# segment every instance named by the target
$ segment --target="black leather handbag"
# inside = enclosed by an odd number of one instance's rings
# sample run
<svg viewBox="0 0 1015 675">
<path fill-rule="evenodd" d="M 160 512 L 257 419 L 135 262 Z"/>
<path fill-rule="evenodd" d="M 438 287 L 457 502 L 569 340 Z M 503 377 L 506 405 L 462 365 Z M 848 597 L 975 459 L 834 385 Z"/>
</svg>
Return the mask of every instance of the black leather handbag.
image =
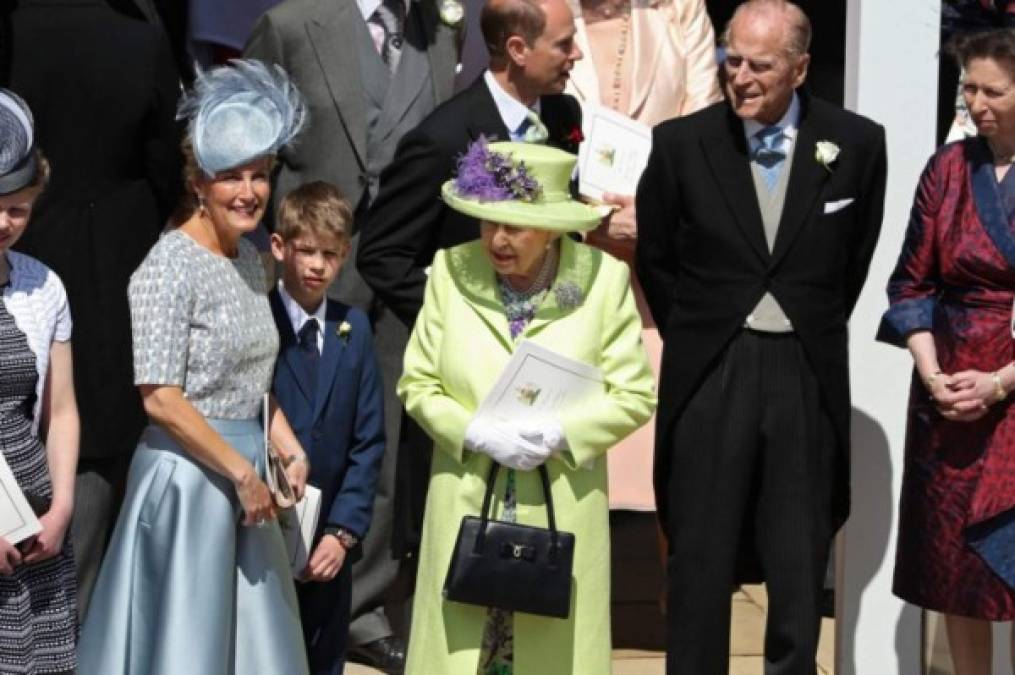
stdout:
<svg viewBox="0 0 1015 675">
<path fill-rule="evenodd" d="M 539 469 L 547 510 L 548 529 L 494 520 L 488 518 L 499 465 L 495 461 L 491 466 L 480 517 L 470 516 L 463 517 L 444 586 L 444 597 L 453 601 L 559 618 L 568 618 L 570 605 L 575 537 L 572 533 L 557 531 L 548 475 L 544 465 Z"/>
</svg>

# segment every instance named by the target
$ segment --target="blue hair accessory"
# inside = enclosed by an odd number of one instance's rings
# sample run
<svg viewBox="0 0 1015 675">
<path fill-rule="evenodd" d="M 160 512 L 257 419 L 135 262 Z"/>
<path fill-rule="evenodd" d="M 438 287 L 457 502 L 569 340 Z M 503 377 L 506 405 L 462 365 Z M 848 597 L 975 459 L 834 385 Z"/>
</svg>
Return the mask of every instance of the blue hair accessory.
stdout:
<svg viewBox="0 0 1015 675">
<path fill-rule="evenodd" d="M 210 177 L 221 171 L 239 166 L 259 157 L 273 155 L 290 143 L 305 125 L 308 115 L 303 97 L 281 67 L 268 65 L 254 59 L 234 59 L 230 64 L 199 72 L 192 93 L 184 97 L 178 108 L 177 119 L 189 119 L 188 129 L 198 166 Z"/>
</svg>

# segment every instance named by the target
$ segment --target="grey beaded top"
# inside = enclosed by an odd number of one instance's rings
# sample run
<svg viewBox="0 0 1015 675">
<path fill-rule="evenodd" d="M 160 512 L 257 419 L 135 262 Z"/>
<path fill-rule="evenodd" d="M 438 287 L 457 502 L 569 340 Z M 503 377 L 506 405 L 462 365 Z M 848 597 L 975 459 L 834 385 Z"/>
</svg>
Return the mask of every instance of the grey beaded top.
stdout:
<svg viewBox="0 0 1015 675">
<path fill-rule="evenodd" d="M 181 386 L 187 399 L 207 418 L 246 419 L 259 415 L 263 393 L 268 391 L 280 342 L 267 298 L 264 270 L 254 246 L 241 238 L 236 258 L 217 256 L 178 229 L 163 235 L 131 277 L 128 291 L 132 323 L 135 384 L 168 385 Z"/>
</svg>

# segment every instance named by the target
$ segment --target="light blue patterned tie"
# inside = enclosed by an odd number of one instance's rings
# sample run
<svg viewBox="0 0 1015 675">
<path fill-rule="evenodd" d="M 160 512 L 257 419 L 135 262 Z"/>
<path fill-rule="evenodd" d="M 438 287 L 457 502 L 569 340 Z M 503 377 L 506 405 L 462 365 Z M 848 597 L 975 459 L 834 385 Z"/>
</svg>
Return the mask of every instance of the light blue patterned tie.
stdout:
<svg viewBox="0 0 1015 675">
<path fill-rule="evenodd" d="M 549 137 L 548 130 L 535 111 L 529 110 L 525 119 L 519 126 L 515 134 L 518 139 L 524 142 L 529 143 L 543 144 L 547 142 Z"/>
<path fill-rule="evenodd" d="M 779 126 L 768 126 L 753 135 L 757 142 L 752 158 L 759 166 L 769 192 L 773 191 L 779 179 L 783 161 L 785 160 L 787 155 L 781 148 L 785 135 Z"/>
</svg>

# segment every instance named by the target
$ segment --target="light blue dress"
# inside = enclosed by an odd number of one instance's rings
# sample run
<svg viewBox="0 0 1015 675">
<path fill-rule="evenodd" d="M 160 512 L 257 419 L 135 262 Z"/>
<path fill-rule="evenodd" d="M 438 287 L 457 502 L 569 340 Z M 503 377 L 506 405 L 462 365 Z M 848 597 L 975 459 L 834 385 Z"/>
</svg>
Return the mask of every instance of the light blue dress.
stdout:
<svg viewBox="0 0 1015 675">
<path fill-rule="evenodd" d="M 231 482 L 196 461 L 162 429 L 153 424 L 145 430 L 131 464 L 126 496 L 85 620 L 79 651 L 81 675 L 299 675 L 307 673 L 297 600 L 281 534 L 276 521 L 262 527 L 241 526 L 242 510 Z M 279 342 L 267 299 L 263 269 L 254 247 L 241 239 L 238 257 L 231 259 L 214 255 L 178 230 L 163 236 L 132 277 L 129 286 L 136 384 L 177 385 L 227 442 L 263 472 L 263 439 L 257 416 L 272 373 Z"/>
</svg>

